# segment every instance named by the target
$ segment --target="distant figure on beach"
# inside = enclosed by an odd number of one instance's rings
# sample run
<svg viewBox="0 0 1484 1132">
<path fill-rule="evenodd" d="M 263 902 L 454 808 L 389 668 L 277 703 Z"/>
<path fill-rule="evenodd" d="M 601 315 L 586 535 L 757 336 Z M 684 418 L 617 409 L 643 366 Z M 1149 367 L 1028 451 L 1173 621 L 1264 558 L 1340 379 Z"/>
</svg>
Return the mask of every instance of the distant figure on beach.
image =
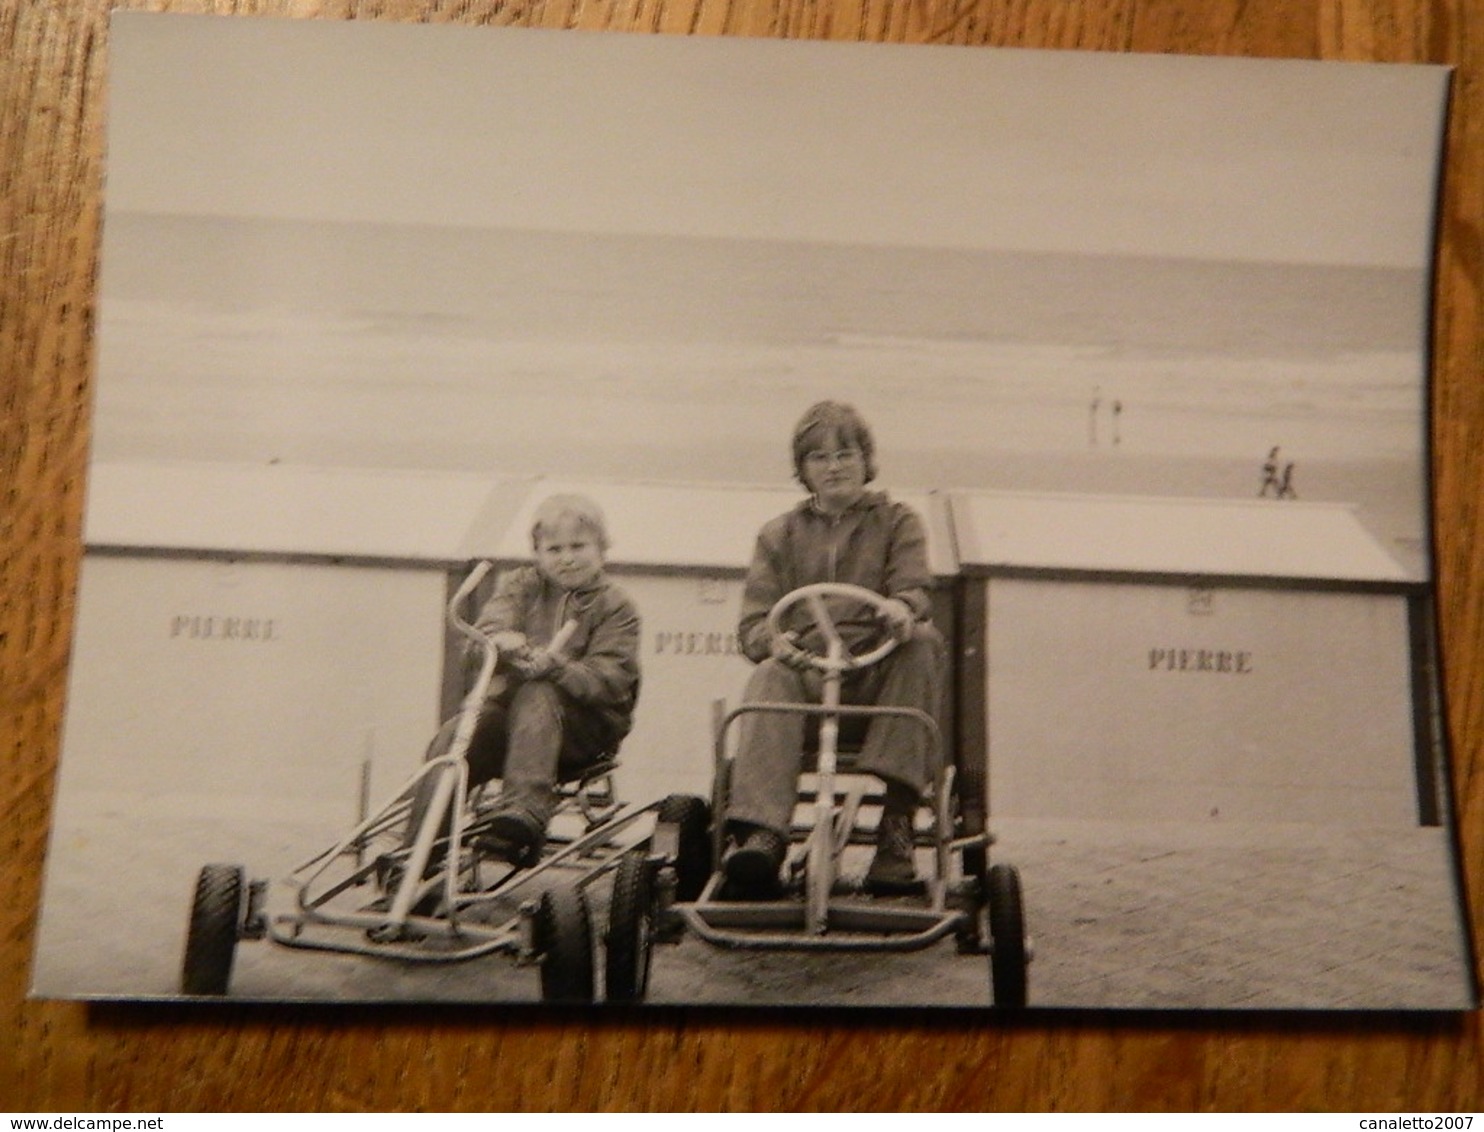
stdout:
<svg viewBox="0 0 1484 1132">
<path fill-rule="evenodd" d="M 1294 462 L 1288 462 L 1284 467 L 1281 478 L 1277 486 L 1277 499 L 1296 499 L 1297 495 L 1292 483 L 1294 468 Z"/>
<path fill-rule="evenodd" d="M 1266 497 L 1271 487 L 1275 497 L 1281 498 L 1282 486 L 1278 477 L 1278 456 L 1280 448 L 1275 446 L 1270 451 L 1262 467 L 1263 477 L 1259 492 L 1259 498 Z M 1292 463 L 1288 467 L 1291 474 Z"/>
<path fill-rule="evenodd" d="M 1096 448 L 1099 444 L 1099 417 L 1103 404 L 1100 387 L 1095 386 L 1088 410 L 1089 437 L 1089 447 Z M 1118 447 L 1121 442 L 1120 424 L 1123 407 L 1121 399 L 1113 399 L 1109 405 L 1111 424 L 1111 446 Z"/>
</svg>

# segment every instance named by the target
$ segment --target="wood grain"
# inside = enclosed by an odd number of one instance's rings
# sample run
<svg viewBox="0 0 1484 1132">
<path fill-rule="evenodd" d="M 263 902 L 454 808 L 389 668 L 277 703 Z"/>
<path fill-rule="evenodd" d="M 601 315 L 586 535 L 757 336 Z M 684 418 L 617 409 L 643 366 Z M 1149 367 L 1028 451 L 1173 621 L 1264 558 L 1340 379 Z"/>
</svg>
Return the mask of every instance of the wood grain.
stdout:
<svg viewBox="0 0 1484 1132">
<path fill-rule="evenodd" d="M 1480 1020 L 1476 1017 L 1067 1015 L 1008 1024 L 973 1015 L 724 1013 L 676 1009 L 604 1017 L 524 1011 L 303 1008 L 95 1006 L 26 1000 L 80 551 L 81 494 L 89 429 L 108 40 L 104 0 L 13 0 L 0 6 L 0 432 L 4 502 L 0 514 L 0 737 L 0 1109 L 59 1111 L 574 1109 L 1342 1109 L 1440 1111 L 1482 1107 Z M 163 6 L 244 15 L 406 20 L 632 31 L 1444 63 L 1457 67 L 1441 225 L 1432 433 L 1442 631 L 1467 883 L 1476 910 L 1484 896 L 1484 680 L 1484 560 L 1476 544 L 1484 455 L 1480 216 L 1484 201 L 1484 17 L 1468 0 L 508 0 L 223 3 Z"/>
</svg>

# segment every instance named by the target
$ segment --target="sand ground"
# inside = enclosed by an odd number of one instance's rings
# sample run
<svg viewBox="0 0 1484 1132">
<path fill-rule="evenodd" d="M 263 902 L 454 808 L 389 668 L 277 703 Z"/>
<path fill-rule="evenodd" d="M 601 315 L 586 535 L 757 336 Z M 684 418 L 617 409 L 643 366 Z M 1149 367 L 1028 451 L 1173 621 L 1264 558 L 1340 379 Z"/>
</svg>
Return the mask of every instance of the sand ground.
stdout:
<svg viewBox="0 0 1484 1132">
<path fill-rule="evenodd" d="M 1266 825 L 1127 825 L 1021 821 L 999 825 L 995 858 L 1020 868 L 1032 943 L 1031 1002 L 1044 1007 L 1182 1008 L 1460 1009 L 1471 1005 L 1470 967 L 1447 835 L 1433 828 L 1374 830 Z M 60 815 L 34 969 L 34 992 L 42 997 L 159 998 L 175 995 L 195 871 L 207 860 L 241 861 L 251 875 L 278 876 L 333 836 L 300 816 L 175 817 L 96 797 Z M 950 941 L 907 955 L 810 955 L 723 951 L 689 936 L 656 952 L 650 991 L 652 1003 L 983 1007 L 990 1001 L 987 959 L 958 954 Z M 243 1000 L 529 1002 L 539 997 L 537 973 L 504 954 L 460 964 L 421 967 L 244 942 L 239 947 L 231 994 Z M 590 888 L 596 924 L 605 923 L 606 879 Z"/>
</svg>

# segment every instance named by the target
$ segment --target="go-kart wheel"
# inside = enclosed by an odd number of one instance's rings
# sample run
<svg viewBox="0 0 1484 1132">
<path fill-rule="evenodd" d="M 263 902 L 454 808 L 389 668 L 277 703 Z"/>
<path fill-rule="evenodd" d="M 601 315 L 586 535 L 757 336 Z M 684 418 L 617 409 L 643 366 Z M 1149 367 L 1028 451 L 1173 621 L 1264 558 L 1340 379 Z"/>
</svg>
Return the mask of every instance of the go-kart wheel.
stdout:
<svg viewBox="0 0 1484 1132">
<path fill-rule="evenodd" d="M 989 868 L 987 880 L 987 894 L 989 907 L 991 980 L 994 1005 L 999 1008 L 1012 1009 L 1025 1007 L 1027 1000 L 1027 971 L 1028 961 L 1019 873 L 1013 866 L 1001 864 Z"/>
<path fill-rule="evenodd" d="M 787 593 L 775 603 L 768 615 L 767 625 L 774 639 L 784 634 L 783 615 L 800 603 L 805 603 L 815 626 L 827 639 L 838 637 L 838 633 L 824 600 L 829 597 L 846 598 L 868 606 L 884 618 L 891 599 L 864 587 L 846 583 L 825 582 L 805 585 Z M 896 648 L 898 641 L 887 634 L 880 643 L 863 654 L 843 656 L 841 670 L 854 670 L 878 663 Z M 808 654 L 810 664 L 823 671 L 831 667 L 824 655 Z"/>
<path fill-rule="evenodd" d="M 550 889 L 543 893 L 537 908 L 535 921 L 536 947 L 541 954 L 540 978 L 543 1001 L 565 1003 L 591 1003 L 594 999 L 594 954 L 589 912 L 585 899 L 577 887 L 568 885 Z"/>
<path fill-rule="evenodd" d="M 674 794 L 662 800 L 656 815 L 657 823 L 673 825 L 677 831 L 675 870 L 677 878 L 676 900 L 686 903 L 693 902 L 699 897 L 709 877 L 712 866 L 711 810 L 706 801 L 697 796 Z"/>
<path fill-rule="evenodd" d="M 197 878 L 182 966 L 181 991 L 186 995 L 220 996 L 227 994 L 238 938 L 243 892 L 243 870 L 240 866 L 212 864 L 203 867 Z"/>
<path fill-rule="evenodd" d="M 645 850 L 630 850 L 620 860 L 615 876 L 610 906 L 606 945 L 606 996 L 610 1002 L 642 1002 L 647 990 L 652 957 L 652 940 L 655 928 L 655 903 L 652 867 Z"/>
</svg>

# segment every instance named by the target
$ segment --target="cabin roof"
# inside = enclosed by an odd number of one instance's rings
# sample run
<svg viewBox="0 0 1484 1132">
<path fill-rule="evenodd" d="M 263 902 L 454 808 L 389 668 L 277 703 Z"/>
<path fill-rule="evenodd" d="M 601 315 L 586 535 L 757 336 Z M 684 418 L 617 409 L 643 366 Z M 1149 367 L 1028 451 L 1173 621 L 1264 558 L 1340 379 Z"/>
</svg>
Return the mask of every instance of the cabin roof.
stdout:
<svg viewBox="0 0 1484 1132">
<path fill-rule="evenodd" d="M 798 488 L 715 484 L 648 483 L 482 475 L 472 473 L 204 463 L 97 463 L 90 470 L 84 539 L 92 548 L 444 562 L 483 557 L 506 561 L 529 558 L 531 517 L 540 501 L 557 491 L 587 493 L 605 510 L 612 542 L 608 561 L 620 568 L 744 571 L 761 524 L 797 505 Z M 1292 501 L 1127 497 L 959 490 L 943 493 L 889 490 L 891 495 L 914 506 L 928 525 L 930 564 L 935 577 L 1014 570 L 1249 577 L 1377 583 L 1415 582 L 1347 505 Z"/>
<path fill-rule="evenodd" d="M 492 522 L 483 516 L 472 530 L 465 548 L 467 557 L 486 556 L 502 560 L 529 557 L 531 520 L 538 504 L 552 493 L 575 492 L 589 496 L 603 509 L 610 534 L 609 564 L 618 567 L 744 571 L 750 561 L 757 533 L 764 523 L 796 506 L 802 497 L 798 488 L 716 484 L 647 483 L 542 479 L 535 482 L 511 520 L 495 509 Z M 887 489 L 890 496 L 914 506 L 928 526 L 930 567 L 937 578 L 955 574 L 957 563 L 942 501 L 930 493 Z"/>
<path fill-rule="evenodd" d="M 1344 504 L 1293 501 L 1091 496 L 1067 494 L 957 491 L 950 494 L 949 507 L 961 562 L 971 572 L 1026 570 L 1158 574 L 1396 583 L 1414 580 L 1360 520 L 1354 507 Z"/>
<path fill-rule="evenodd" d="M 605 511 L 611 539 L 609 563 L 619 567 L 745 571 L 756 534 L 762 523 L 794 506 L 802 496 L 797 488 L 712 484 L 672 484 L 493 476 L 469 473 L 213 463 L 96 463 L 90 470 L 84 537 L 89 547 L 163 552 L 347 558 L 443 563 L 486 557 L 505 562 L 529 558 L 532 515 L 541 501 L 557 491 L 589 494 Z M 942 503 L 925 492 L 891 493 L 918 508 L 930 527 L 930 561 L 936 576 L 951 576 L 957 569 Z"/>
<path fill-rule="evenodd" d="M 457 560 L 475 516 L 490 509 L 492 500 L 506 495 L 512 512 L 530 481 L 494 480 L 487 475 L 217 463 L 97 463 L 90 470 L 83 535 L 88 546 L 173 551 L 448 561 Z"/>
</svg>

